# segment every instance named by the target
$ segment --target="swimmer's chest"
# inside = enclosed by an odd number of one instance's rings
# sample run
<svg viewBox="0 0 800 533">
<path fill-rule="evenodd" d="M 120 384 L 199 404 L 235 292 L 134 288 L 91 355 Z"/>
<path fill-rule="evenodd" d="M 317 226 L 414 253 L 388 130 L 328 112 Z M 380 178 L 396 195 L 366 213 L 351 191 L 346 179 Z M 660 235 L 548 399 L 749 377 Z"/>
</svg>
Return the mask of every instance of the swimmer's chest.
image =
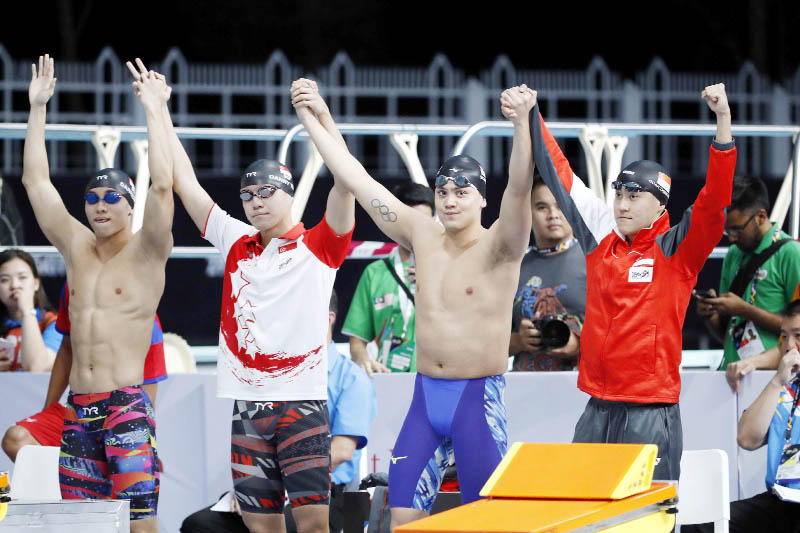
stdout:
<svg viewBox="0 0 800 533">
<path fill-rule="evenodd" d="M 164 282 L 164 270 L 149 268 L 149 263 L 136 256 L 136 252 L 130 244 L 106 262 L 100 261 L 94 250 L 75 260 L 68 274 L 70 293 L 70 305 L 80 308 L 85 307 L 100 307 L 139 306 L 143 300 L 153 300 L 153 292 L 157 293 L 156 300 L 163 290 Z"/>
<path fill-rule="evenodd" d="M 460 253 L 449 253 L 442 248 L 432 248 L 417 256 L 417 291 L 421 305 L 429 305 L 439 308 L 458 310 L 491 306 L 491 302 L 499 298 L 511 299 L 515 290 L 519 271 L 519 265 L 511 264 L 492 264 L 487 255 L 489 253 L 487 243 L 479 242 L 474 246 Z"/>
</svg>

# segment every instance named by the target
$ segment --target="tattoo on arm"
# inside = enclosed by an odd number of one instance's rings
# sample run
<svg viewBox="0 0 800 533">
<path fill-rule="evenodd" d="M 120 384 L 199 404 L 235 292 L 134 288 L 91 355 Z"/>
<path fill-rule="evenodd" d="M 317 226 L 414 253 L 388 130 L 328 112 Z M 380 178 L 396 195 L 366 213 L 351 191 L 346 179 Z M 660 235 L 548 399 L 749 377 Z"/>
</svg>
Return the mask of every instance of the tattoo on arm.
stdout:
<svg viewBox="0 0 800 533">
<path fill-rule="evenodd" d="M 383 221 L 392 223 L 397 221 L 397 216 L 395 212 L 391 211 L 389 207 L 385 205 L 377 198 L 373 198 L 370 203 L 372 207 L 378 211 Z"/>
</svg>

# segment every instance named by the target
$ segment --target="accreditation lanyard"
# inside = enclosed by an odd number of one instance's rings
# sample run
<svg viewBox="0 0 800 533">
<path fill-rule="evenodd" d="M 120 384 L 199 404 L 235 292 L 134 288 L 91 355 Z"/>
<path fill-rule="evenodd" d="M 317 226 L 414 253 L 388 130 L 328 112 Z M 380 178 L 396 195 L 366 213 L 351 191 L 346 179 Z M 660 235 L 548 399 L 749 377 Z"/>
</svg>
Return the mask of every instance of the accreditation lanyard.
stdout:
<svg viewBox="0 0 800 533">
<path fill-rule="evenodd" d="M 787 387 L 794 395 L 791 409 L 789 413 L 785 435 L 785 442 L 781 454 L 775 476 L 775 486 L 794 487 L 800 480 L 800 443 L 791 444 L 793 421 L 800 397 L 800 377 L 796 376 L 789 383 Z M 786 499 L 786 495 L 782 496 L 776 492 L 781 499 Z M 790 498 L 791 501 L 797 501 L 796 497 L 792 497 L 795 499 Z"/>
<path fill-rule="evenodd" d="M 554 247 L 548 248 L 539 248 L 535 245 L 529 247 L 529 250 L 533 250 L 541 254 L 546 254 L 566 251 L 567 250 L 577 243 L 577 239 L 574 237 Z"/>
<path fill-rule="evenodd" d="M 757 275 L 752 281 L 750 285 L 750 290 L 745 293 L 745 301 L 751 305 L 755 305 L 755 300 L 757 292 L 758 280 L 759 282 Z M 776 242 L 780 239 L 781 235 L 779 230 L 775 230 L 773 234 L 772 239 L 772 243 Z M 740 270 L 743 265 L 744 263 L 740 264 Z"/>
<path fill-rule="evenodd" d="M 787 426 L 785 434 L 785 446 L 787 446 L 791 439 L 794 415 L 798 405 L 798 400 L 800 400 L 800 376 L 796 376 L 790 381 L 789 385 L 792 389 L 794 393 L 794 398 L 787 422 Z"/>
<path fill-rule="evenodd" d="M 414 302 L 411 301 L 402 287 L 398 287 L 398 305 L 403 322 L 402 339 L 406 339 L 407 330 L 411 315 L 414 309 Z M 406 285 L 409 285 L 407 276 L 403 267 L 403 262 L 400 256 L 399 247 L 395 247 L 390 254 L 397 277 Z"/>
</svg>

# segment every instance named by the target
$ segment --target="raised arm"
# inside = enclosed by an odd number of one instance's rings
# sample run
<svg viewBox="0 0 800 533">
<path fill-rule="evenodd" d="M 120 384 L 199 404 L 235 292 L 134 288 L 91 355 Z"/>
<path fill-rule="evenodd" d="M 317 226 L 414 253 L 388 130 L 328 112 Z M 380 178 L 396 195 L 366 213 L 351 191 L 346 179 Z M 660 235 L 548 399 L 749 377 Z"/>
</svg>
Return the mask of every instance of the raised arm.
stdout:
<svg viewBox="0 0 800 533">
<path fill-rule="evenodd" d="M 390 192 L 371 177 L 362 166 L 337 139 L 326 130 L 308 106 L 299 101 L 294 105 L 298 116 L 335 179 L 337 184 L 353 194 L 360 204 L 380 229 L 391 239 L 408 249 L 413 249 L 412 241 L 416 228 L 436 224 L 430 218 L 400 202 Z"/>
<path fill-rule="evenodd" d="M 340 147 L 347 151 L 347 145 L 333 120 L 328 107 L 319 92 L 316 82 L 303 78 L 294 81 L 291 87 L 292 102 L 297 108 L 304 107 L 315 115 L 319 123 Z M 340 179 L 334 173 L 334 185 L 329 193 L 325 215 L 327 223 L 337 234 L 342 235 L 350 232 L 355 223 L 354 214 L 355 208 L 353 194 L 340 183 Z"/>
<path fill-rule="evenodd" d="M 724 145 L 733 141 L 732 132 L 732 122 L 730 109 L 726 93 L 724 84 L 720 83 L 706 87 L 702 92 L 701 96 L 706 102 L 710 109 L 716 114 L 717 126 L 715 138 L 716 142 Z"/>
<path fill-rule="evenodd" d="M 168 143 L 171 151 L 173 166 L 173 189 L 178 195 L 184 207 L 199 230 L 204 231 L 207 218 L 214 202 L 198 181 L 192 164 L 180 140 L 175 132 L 173 123 L 167 106 L 163 105 L 162 110 L 164 123 L 166 128 Z M 127 66 L 134 76 L 138 76 L 138 70 L 128 61 Z"/>
<path fill-rule="evenodd" d="M 717 133 L 710 150 L 706 182 L 693 205 L 685 211 L 681 221 L 667 232 L 656 239 L 664 254 L 668 258 L 676 254 L 677 259 L 689 275 L 696 275 L 702 268 L 709 255 L 721 239 L 725 220 L 724 208 L 730 205 L 737 154 L 731 134 L 731 116 L 724 85 L 716 84 L 705 88 L 700 95 L 717 117 Z M 779 326 L 779 320 L 772 326 L 777 330 Z M 724 314 L 726 310 L 720 308 L 716 310 Z M 719 300 L 708 299 L 713 304 Z"/>
<path fill-rule="evenodd" d="M 616 225 L 612 210 L 585 185 L 573 172 L 569 163 L 543 121 L 537 104 L 530 113 L 531 133 L 534 158 L 535 163 L 543 180 L 554 196 L 585 253 L 590 253 L 606 235 L 610 233 Z"/>
<path fill-rule="evenodd" d="M 173 161 L 173 187 L 190 217 L 200 232 L 204 232 L 206 222 L 214 202 L 210 196 L 200 184 L 197 178 L 191 161 L 175 131 L 169 112 L 165 107 L 164 111 L 170 147 L 172 151 Z"/>
<path fill-rule="evenodd" d="M 148 138 L 148 163 L 151 182 L 147 197 L 141 233 L 143 248 L 153 254 L 155 258 L 166 259 L 171 251 L 173 240 L 171 232 L 174 212 L 173 185 L 173 159 L 165 121 L 166 107 L 171 91 L 163 76 L 153 71 L 148 71 L 142 62 L 137 58 L 138 71 L 133 84 L 136 95 L 145 110 Z"/>
<path fill-rule="evenodd" d="M 29 88 L 30 113 L 24 146 L 22 182 L 25 188 L 38 224 L 47 238 L 69 262 L 69 244 L 77 232 L 89 232 L 89 230 L 69 214 L 58 192 L 51 182 L 45 142 L 46 104 L 54 93 L 56 82 L 54 75 L 54 61 L 49 55 L 39 56 L 39 66 L 32 65 L 32 78 Z"/>
<path fill-rule="evenodd" d="M 518 261 L 524 253 L 530 238 L 531 224 L 531 213 L 530 202 L 533 179 L 533 163 L 529 122 L 529 114 L 536 101 L 536 92 L 523 85 L 505 90 L 500 97 L 502 114 L 514 124 L 514 134 L 509 166 L 509 179 L 502 198 L 499 217 L 493 228 L 495 232 L 494 241 L 498 259 L 506 261 Z"/>
</svg>

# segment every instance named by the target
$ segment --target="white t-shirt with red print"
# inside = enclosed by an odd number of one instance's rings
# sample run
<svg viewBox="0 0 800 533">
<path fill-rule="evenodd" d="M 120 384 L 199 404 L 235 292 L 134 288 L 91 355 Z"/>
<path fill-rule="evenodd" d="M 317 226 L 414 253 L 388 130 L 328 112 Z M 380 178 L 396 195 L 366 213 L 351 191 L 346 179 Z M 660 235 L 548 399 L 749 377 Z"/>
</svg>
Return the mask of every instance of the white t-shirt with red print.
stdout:
<svg viewBox="0 0 800 533">
<path fill-rule="evenodd" d="M 276 401 L 327 400 L 327 367 L 326 346 L 329 302 L 336 273 L 348 254 L 353 231 L 340 236 L 329 227 L 325 219 L 307 231 L 301 222 L 280 238 L 271 239 L 266 248 L 262 246 L 259 232 L 254 227 L 233 218 L 215 204 L 209 213 L 203 237 L 218 249 L 225 259 L 218 353 L 218 396 L 251 401 L 269 400 Z"/>
</svg>

